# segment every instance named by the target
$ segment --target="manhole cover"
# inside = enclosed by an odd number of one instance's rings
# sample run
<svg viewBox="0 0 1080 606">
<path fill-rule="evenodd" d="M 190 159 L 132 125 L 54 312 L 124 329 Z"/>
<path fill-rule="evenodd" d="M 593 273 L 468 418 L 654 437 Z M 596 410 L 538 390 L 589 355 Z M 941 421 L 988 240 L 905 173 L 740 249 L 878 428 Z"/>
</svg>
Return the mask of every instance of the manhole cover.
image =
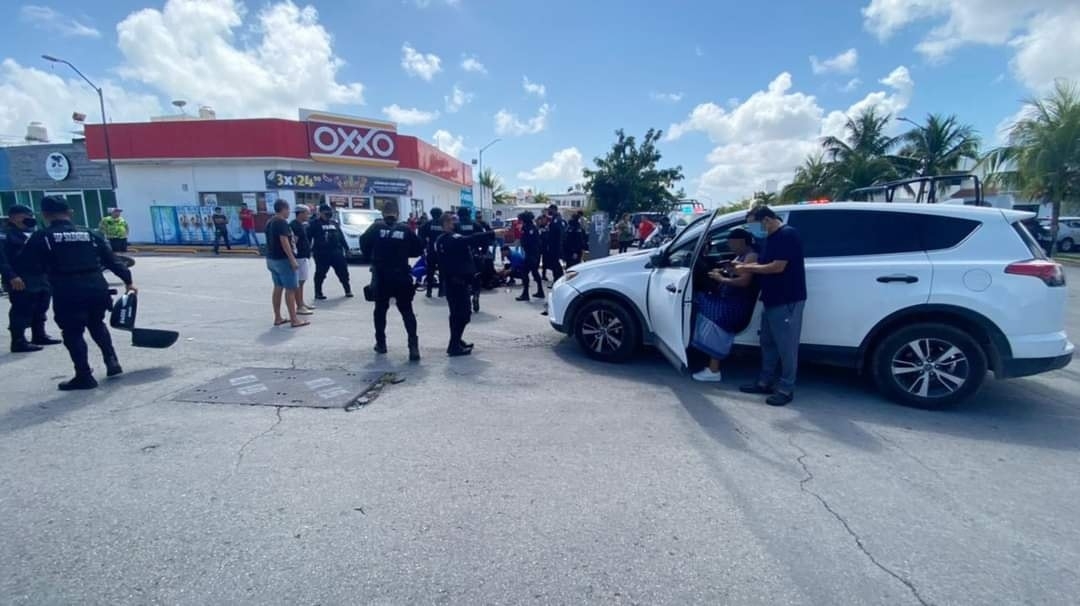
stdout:
<svg viewBox="0 0 1080 606">
<path fill-rule="evenodd" d="M 384 373 L 379 372 L 360 372 L 262 368 L 242 368 L 202 385 L 182 392 L 174 397 L 173 401 L 200 403 L 325 408 L 346 408 L 379 382 Z"/>
</svg>

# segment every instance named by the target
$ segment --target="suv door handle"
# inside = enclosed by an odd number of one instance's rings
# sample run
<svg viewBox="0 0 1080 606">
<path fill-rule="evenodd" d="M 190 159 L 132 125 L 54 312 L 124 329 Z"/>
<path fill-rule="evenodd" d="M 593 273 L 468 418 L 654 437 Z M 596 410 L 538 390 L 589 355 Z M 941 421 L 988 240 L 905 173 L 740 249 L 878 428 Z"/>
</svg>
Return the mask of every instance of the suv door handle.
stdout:
<svg viewBox="0 0 1080 606">
<path fill-rule="evenodd" d="M 674 283 L 672 283 L 665 286 L 666 290 L 672 293 L 677 293 L 679 292 L 677 287 L 676 287 Z"/>
<path fill-rule="evenodd" d="M 912 284 L 919 281 L 919 277 L 908 275 L 890 275 L 888 276 L 881 276 L 877 278 L 877 282 L 881 283 L 904 282 L 902 283 Z"/>
</svg>

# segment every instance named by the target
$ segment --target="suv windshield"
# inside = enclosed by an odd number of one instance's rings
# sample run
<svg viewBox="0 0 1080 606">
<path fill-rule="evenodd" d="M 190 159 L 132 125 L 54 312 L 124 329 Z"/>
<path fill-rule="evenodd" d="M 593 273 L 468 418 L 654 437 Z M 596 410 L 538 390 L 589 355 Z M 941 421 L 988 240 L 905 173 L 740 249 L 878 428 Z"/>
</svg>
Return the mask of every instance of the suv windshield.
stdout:
<svg viewBox="0 0 1080 606">
<path fill-rule="evenodd" d="M 378 211 L 356 210 L 350 210 L 346 211 L 340 211 L 341 222 L 345 225 L 364 227 L 368 226 L 375 222 L 381 215 Z"/>
</svg>

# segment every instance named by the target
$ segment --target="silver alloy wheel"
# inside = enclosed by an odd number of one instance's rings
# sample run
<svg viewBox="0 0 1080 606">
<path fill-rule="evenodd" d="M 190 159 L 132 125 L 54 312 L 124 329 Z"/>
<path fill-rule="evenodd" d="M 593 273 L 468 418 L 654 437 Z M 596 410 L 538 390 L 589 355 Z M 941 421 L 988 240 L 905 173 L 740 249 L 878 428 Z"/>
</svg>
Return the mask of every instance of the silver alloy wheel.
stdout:
<svg viewBox="0 0 1080 606">
<path fill-rule="evenodd" d="M 583 321 L 581 333 L 586 340 L 589 348 L 599 354 L 616 352 L 621 348 L 625 337 L 625 327 L 617 315 L 606 309 L 594 309 Z"/>
<path fill-rule="evenodd" d="M 934 338 L 921 338 L 907 343 L 896 352 L 892 359 L 891 370 L 894 379 L 901 388 L 913 395 L 927 399 L 941 398 L 952 394 L 963 387 L 970 378 L 970 367 L 967 357 L 959 347 L 945 340 Z"/>
</svg>

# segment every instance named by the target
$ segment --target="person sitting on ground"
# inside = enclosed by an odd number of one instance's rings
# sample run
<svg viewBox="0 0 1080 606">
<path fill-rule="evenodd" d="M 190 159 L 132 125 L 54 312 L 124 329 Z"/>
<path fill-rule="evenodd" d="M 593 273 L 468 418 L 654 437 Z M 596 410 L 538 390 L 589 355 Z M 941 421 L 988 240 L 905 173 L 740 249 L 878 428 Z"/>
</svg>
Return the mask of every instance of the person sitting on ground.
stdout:
<svg viewBox="0 0 1080 606">
<path fill-rule="evenodd" d="M 751 321 L 758 294 L 757 285 L 752 274 L 733 270 L 732 263 L 756 263 L 758 256 L 754 248 L 754 236 L 748 231 L 737 227 L 729 233 L 728 246 L 735 255 L 734 259 L 715 268 L 700 267 L 696 269 L 695 290 L 699 290 L 695 298 L 697 312 L 691 346 L 710 356 L 708 367 L 693 375 L 694 380 L 705 382 L 718 382 L 722 381 L 721 361 L 729 355 L 736 335 L 745 330 Z"/>
<path fill-rule="evenodd" d="M 505 280 L 507 286 L 513 286 L 516 279 L 524 279 L 528 270 L 525 256 L 522 252 L 513 250 L 510 246 L 503 245 L 500 250 L 503 261 L 504 259 L 503 269 L 499 271 L 499 275 L 500 279 Z"/>
</svg>

